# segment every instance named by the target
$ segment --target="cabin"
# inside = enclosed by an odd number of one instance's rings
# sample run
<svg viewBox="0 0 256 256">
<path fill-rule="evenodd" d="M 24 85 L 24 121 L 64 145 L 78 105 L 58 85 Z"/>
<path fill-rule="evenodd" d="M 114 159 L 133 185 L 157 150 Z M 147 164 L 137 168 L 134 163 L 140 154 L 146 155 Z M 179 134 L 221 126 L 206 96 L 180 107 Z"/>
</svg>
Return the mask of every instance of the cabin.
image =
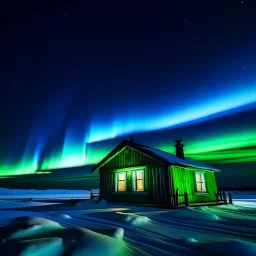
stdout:
<svg viewBox="0 0 256 256">
<path fill-rule="evenodd" d="M 137 204 L 145 204 L 156 205 L 164 207 L 173 207 L 184 204 L 186 205 L 191 204 L 213 203 L 218 201 L 218 191 L 215 178 L 215 172 L 220 170 L 196 160 L 191 159 L 184 156 L 184 146 L 181 140 L 177 140 L 175 145 L 176 151 L 176 155 L 140 144 L 135 143 L 131 138 L 130 141 L 126 140 L 122 142 L 115 148 L 101 161 L 93 167 L 92 172 L 99 169 L 100 181 L 100 186 L 99 199 L 103 199 L 111 202 Z"/>
</svg>

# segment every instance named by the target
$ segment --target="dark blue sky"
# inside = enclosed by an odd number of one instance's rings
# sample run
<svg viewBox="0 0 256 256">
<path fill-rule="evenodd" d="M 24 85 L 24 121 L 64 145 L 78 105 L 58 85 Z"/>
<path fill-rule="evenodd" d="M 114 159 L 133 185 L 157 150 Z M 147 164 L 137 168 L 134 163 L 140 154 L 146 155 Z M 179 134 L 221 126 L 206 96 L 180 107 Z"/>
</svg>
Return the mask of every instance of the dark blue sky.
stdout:
<svg viewBox="0 0 256 256">
<path fill-rule="evenodd" d="M 190 121 L 211 114 L 210 109 L 221 107 L 215 114 L 231 108 L 256 102 L 255 63 L 256 24 L 255 9 L 252 1 L 221 0 L 175 1 L 156 2 L 152 1 L 58 1 L 18 1 L 6 0 L 1 3 L 1 15 L 4 21 L 1 44 L 2 53 L 1 94 L 1 127 L 0 164 L 5 167 L 0 171 L 6 173 L 6 168 L 12 170 L 35 158 L 38 165 L 43 161 L 45 153 L 49 157 L 60 152 L 65 155 L 70 154 L 74 145 L 88 141 L 113 138 L 130 133 L 171 127 L 174 123 L 180 124 L 189 120 L 179 120 L 180 116 L 192 116 Z M 193 116 L 200 109 L 206 112 L 199 116 Z M 248 126 L 243 122 L 244 128 Z"/>
</svg>

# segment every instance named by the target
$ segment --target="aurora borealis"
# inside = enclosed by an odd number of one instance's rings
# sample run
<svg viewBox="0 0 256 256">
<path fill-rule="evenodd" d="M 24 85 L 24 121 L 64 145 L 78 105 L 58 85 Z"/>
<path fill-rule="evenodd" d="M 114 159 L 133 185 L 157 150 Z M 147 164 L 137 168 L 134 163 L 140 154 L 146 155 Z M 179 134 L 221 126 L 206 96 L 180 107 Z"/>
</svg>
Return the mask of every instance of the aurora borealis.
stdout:
<svg viewBox="0 0 256 256">
<path fill-rule="evenodd" d="M 256 86 L 255 15 L 249 3 L 242 4 L 238 1 L 206 1 L 201 0 L 194 3 L 187 1 L 170 1 L 164 6 L 148 4 L 104 3 L 100 6 L 93 2 L 74 4 L 66 0 L 58 4 L 52 4 L 35 2 L 28 5 L 15 1 L 4 1 L 4 31 L 1 46 L 4 51 L 2 58 L 4 71 L 0 79 L 1 88 L 0 163 L 0 172 L 1 180 L 5 177 L 19 176 L 38 173 L 38 182 L 55 171 L 59 173 L 65 168 L 95 164 L 99 161 L 122 140 L 133 134 L 137 142 L 174 153 L 173 140 L 184 139 L 186 156 L 215 165 L 220 165 L 224 176 L 241 175 L 234 166 L 245 167 L 250 180 L 255 171 L 256 153 Z"/>
<path fill-rule="evenodd" d="M 186 144 L 185 152 L 187 156 L 195 159 L 214 164 L 252 162 L 256 161 L 256 133 L 255 120 L 250 118 L 255 112 L 255 110 L 248 111 L 248 108 L 246 111 L 221 117 L 215 117 L 211 120 L 201 122 L 185 124 L 179 124 L 179 126 L 173 129 L 157 130 L 147 128 L 148 133 L 138 133 L 136 136 L 140 142 L 169 152 L 174 153 L 174 147 L 171 146 L 175 138 L 182 137 Z M 53 153 L 45 158 L 40 154 L 40 150 L 34 152 L 34 158 L 30 161 L 24 161 L 16 166 L 10 166 L 6 168 L 1 167 L 2 175 L 32 174 L 40 170 L 50 170 L 58 168 L 63 168 L 80 166 L 90 164 L 95 164 L 108 154 L 117 144 L 121 140 L 130 133 L 119 134 L 114 138 L 111 136 L 105 138 L 112 140 L 89 143 L 85 140 L 79 140 L 79 127 L 74 126 L 73 129 L 68 128 L 64 138 L 63 148 L 58 150 L 56 154 Z M 231 122 L 229 119 L 235 115 L 241 120 L 241 116 L 248 116 L 247 123 L 240 127 L 235 127 L 236 121 Z M 138 121 L 138 130 L 132 130 L 130 134 L 136 134 L 142 127 Z M 171 134 L 166 141 L 166 131 Z M 197 132 L 193 131 L 194 126 L 200 127 L 196 129 Z M 223 120 L 229 123 L 224 125 Z M 103 132 L 98 135 L 105 136 Z M 223 123 L 218 125 L 219 120 Z M 85 136 L 81 130 L 80 134 Z M 40 161 L 43 163 L 39 166 Z M 196 134 L 196 138 L 192 137 Z"/>
</svg>

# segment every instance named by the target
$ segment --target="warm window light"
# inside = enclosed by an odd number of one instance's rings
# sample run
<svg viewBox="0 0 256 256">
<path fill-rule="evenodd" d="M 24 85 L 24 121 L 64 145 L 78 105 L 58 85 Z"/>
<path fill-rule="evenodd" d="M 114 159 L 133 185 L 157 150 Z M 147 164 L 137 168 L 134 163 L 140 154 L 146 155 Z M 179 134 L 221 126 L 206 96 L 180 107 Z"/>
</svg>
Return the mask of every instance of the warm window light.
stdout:
<svg viewBox="0 0 256 256">
<path fill-rule="evenodd" d="M 206 190 L 205 182 L 204 173 L 202 173 L 196 172 L 196 179 L 197 191 L 200 192 L 205 192 Z"/>
<path fill-rule="evenodd" d="M 122 173 L 118 173 L 117 176 L 117 191 L 126 191 L 126 173 L 124 172 Z"/>
<path fill-rule="evenodd" d="M 133 191 L 144 191 L 144 171 L 142 170 L 135 170 L 137 171 L 133 171 Z"/>
</svg>

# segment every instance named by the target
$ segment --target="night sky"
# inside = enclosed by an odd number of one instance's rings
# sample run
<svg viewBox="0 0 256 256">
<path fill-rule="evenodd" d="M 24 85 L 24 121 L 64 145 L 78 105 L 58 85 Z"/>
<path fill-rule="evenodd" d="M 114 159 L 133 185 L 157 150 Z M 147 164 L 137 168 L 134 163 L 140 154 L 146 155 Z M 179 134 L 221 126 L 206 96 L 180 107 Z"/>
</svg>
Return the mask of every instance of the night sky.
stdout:
<svg viewBox="0 0 256 256">
<path fill-rule="evenodd" d="M 165 150 L 173 153 L 173 141 L 180 138 L 184 140 L 187 156 L 215 165 L 221 166 L 223 180 L 234 186 L 240 182 L 251 187 L 256 186 L 253 180 L 256 175 L 256 30 L 255 6 L 252 1 L 221 0 L 183 1 L 69 1 L 19 1 L 5 0 L 0 3 L 0 12 L 3 19 L 3 27 L 1 31 L 1 112 L 0 175 L 5 176 L 32 174 L 39 170 L 49 170 L 97 163 L 115 146 L 123 139 L 134 133 L 138 142 Z M 65 175 L 61 178 L 68 178 L 70 174 L 62 170 Z M 37 175 L 39 183 L 41 178 L 46 175 Z"/>
</svg>

